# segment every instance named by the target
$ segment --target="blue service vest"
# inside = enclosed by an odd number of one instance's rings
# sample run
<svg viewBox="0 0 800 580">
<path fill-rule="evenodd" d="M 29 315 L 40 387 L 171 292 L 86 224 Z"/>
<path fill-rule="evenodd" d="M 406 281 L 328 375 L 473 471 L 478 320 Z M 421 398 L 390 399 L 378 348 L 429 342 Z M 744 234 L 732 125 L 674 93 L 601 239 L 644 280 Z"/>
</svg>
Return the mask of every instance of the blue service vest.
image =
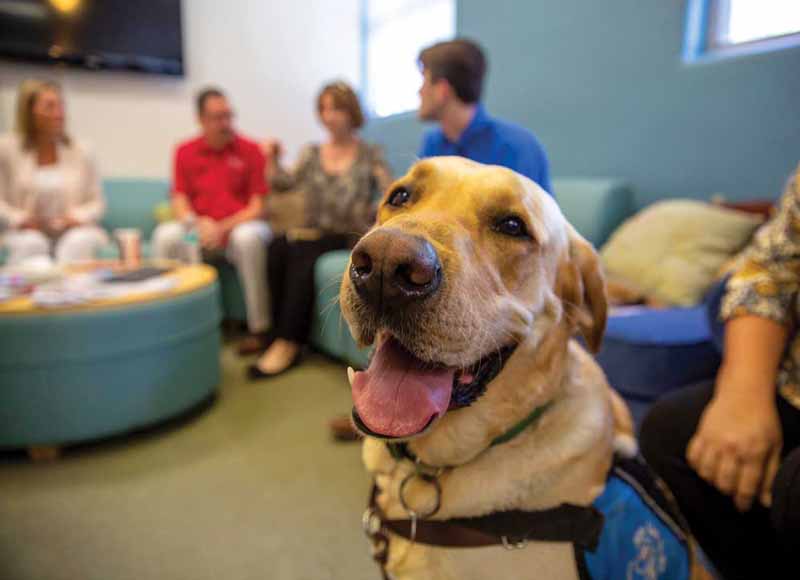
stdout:
<svg viewBox="0 0 800 580">
<path fill-rule="evenodd" d="M 642 462 L 624 461 L 616 464 L 610 473 L 605 489 L 593 504 L 605 518 L 597 549 L 593 551 L 576 552 L 582 580 L 688 580 L 690 576 L 690 552 L 687 532 L 676 521 L 681 515 L 663 504 L 670 502 L 655 486 L 659 485 Z M 625 469 L 633 464 L 634 470 Z"/>
</svg>

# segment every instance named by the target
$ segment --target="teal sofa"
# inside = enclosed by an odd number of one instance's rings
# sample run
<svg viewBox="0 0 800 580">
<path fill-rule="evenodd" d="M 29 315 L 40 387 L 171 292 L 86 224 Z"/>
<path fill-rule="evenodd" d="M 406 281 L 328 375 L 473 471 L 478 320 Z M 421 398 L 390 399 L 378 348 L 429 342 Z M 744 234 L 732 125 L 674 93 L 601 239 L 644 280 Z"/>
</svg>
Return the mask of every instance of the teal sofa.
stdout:
<svg viewBox="0 0 800 580">
<path fill-rule="evenodd" d="M 155 213 L 156 206 L 168 200 L 169 183 L 165 180 L 144 178 L 140 179 L 116 178 L 103 180 L 103 189 L 107 202 L 107 207 L 102 224 L 109 232 L 117 228 L 127 227 L 140 229 L 144 240 L 149 240 L 157 224 Z"/>
<path fill-rule="evenodd" d="M 633 193 L 623 180 L 609 178 L 563 178 L 552 181 L 555 197 L 567 218 L 579 232 L 597 247 L 604 243 L 613 230 L 633 212 Z M 363 366 L 366 362 L 366 353 L 356 347 L 342 318 L 337 300 L 342 274 L 346 268 L 349 252 L 337 251 L 322 256 L 316 266 L 315 278 L 318 292 L 312 327 L 311 344 L 321 351 L 354 366 Z M 103 224 L 111 230 L 118 227 L 139 227 L 147 240 L 156 224 L 153 210 L 156 205 L 167 200 L 168 184 L 166 180 L 148 179 L 106 179 L 104 183 L 104 191 L 108 201 L 108 209 Z M 242 291 L 234 269 L 227 263 L 215 264 L 219 270 L 223 313 L 226 318 L 245 321 L 245 311 Z"/>
</svg>

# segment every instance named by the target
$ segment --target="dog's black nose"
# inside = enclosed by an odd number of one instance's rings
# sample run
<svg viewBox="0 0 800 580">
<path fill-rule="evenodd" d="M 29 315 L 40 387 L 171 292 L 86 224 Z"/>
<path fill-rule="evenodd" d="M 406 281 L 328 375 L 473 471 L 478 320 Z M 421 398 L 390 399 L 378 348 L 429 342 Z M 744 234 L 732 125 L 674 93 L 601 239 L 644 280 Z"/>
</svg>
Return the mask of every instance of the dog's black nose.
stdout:
<svg viewBox="0 0 800 580">
<path fill-rule="evenodd" d="M 361 240 L 354 248 L 351 256 L 350 279 L 360 296 L 372 306 L 384 309 L 393 309 L 430 296 L 438 289 L 442 278 L 442 267 L 436 251 L 427 240 L 392 229 L 376 230 Z"/>
</svg>

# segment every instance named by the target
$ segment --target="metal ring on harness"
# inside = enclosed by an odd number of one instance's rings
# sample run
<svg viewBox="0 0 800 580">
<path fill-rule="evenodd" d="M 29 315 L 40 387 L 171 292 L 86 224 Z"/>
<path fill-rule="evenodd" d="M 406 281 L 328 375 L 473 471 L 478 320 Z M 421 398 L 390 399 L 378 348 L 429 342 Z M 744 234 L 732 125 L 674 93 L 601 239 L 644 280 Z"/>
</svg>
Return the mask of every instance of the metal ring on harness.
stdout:
<svg viewBox="0 0 800 580">
<path fill-rule="evenodd" d="M 369 537 L 373 537 L 381 531 L 382 527 L 382 522 L 380 517 L 376 511 L 372 508 L 367 508 L 362 515 L 362 527 L 365 534 Z"/>
<path fill-rule="evenodd" d="M 442 489 L 437 477 L 416 472 L 412 472 L 401 481 L 399 489 L 399 499 L 402 507 L 409 515 L 413 519 L 424 519 L 433 516 L 439 511 L 441 504 Z M 435 492 L 435 504 L 432 510 L 425 513 L 419 512 L 411 507 L 406 501 L 405 496 L 405 489 L 408 482 L 417 477 L 426 482 L 433 485 Z"/>
<path fill-rule="evenodd" d="M 388 555 L 388 539 L 383 532 L 383 524 L 379 512 L 375 509 L 369 506 L 362 515 L 362 527 L 365 534 L 371 542 L 372 556 L 381 567 L 385 566 Z"/>
</svg>

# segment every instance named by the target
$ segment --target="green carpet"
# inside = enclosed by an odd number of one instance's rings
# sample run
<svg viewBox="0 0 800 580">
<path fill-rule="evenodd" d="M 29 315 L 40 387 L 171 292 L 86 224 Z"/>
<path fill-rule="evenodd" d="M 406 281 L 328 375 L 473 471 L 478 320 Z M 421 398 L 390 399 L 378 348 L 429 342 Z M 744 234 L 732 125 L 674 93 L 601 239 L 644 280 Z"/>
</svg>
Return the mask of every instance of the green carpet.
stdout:
<svg viewBox="0 0 800 580">
<path fill-rule="evenodd" d="M 344 367 L 314 354 L 300 367 L 276 379 L 249 384 L 243 378 L 245 364 L 227 347 L 223 354 L 223 381 L 217 401 L 192 417 L 139 434 L 70 449 L 56 462 L 31 464 L 20 455 L 0 455 L 0 580 L 129 580 L 366 579 L 379 577 L 359 525 L 369 484 L 360 462 L 359 445 L 331 443 L 325 424 L 330 417 L 351 408 Z"/>
</svg>

